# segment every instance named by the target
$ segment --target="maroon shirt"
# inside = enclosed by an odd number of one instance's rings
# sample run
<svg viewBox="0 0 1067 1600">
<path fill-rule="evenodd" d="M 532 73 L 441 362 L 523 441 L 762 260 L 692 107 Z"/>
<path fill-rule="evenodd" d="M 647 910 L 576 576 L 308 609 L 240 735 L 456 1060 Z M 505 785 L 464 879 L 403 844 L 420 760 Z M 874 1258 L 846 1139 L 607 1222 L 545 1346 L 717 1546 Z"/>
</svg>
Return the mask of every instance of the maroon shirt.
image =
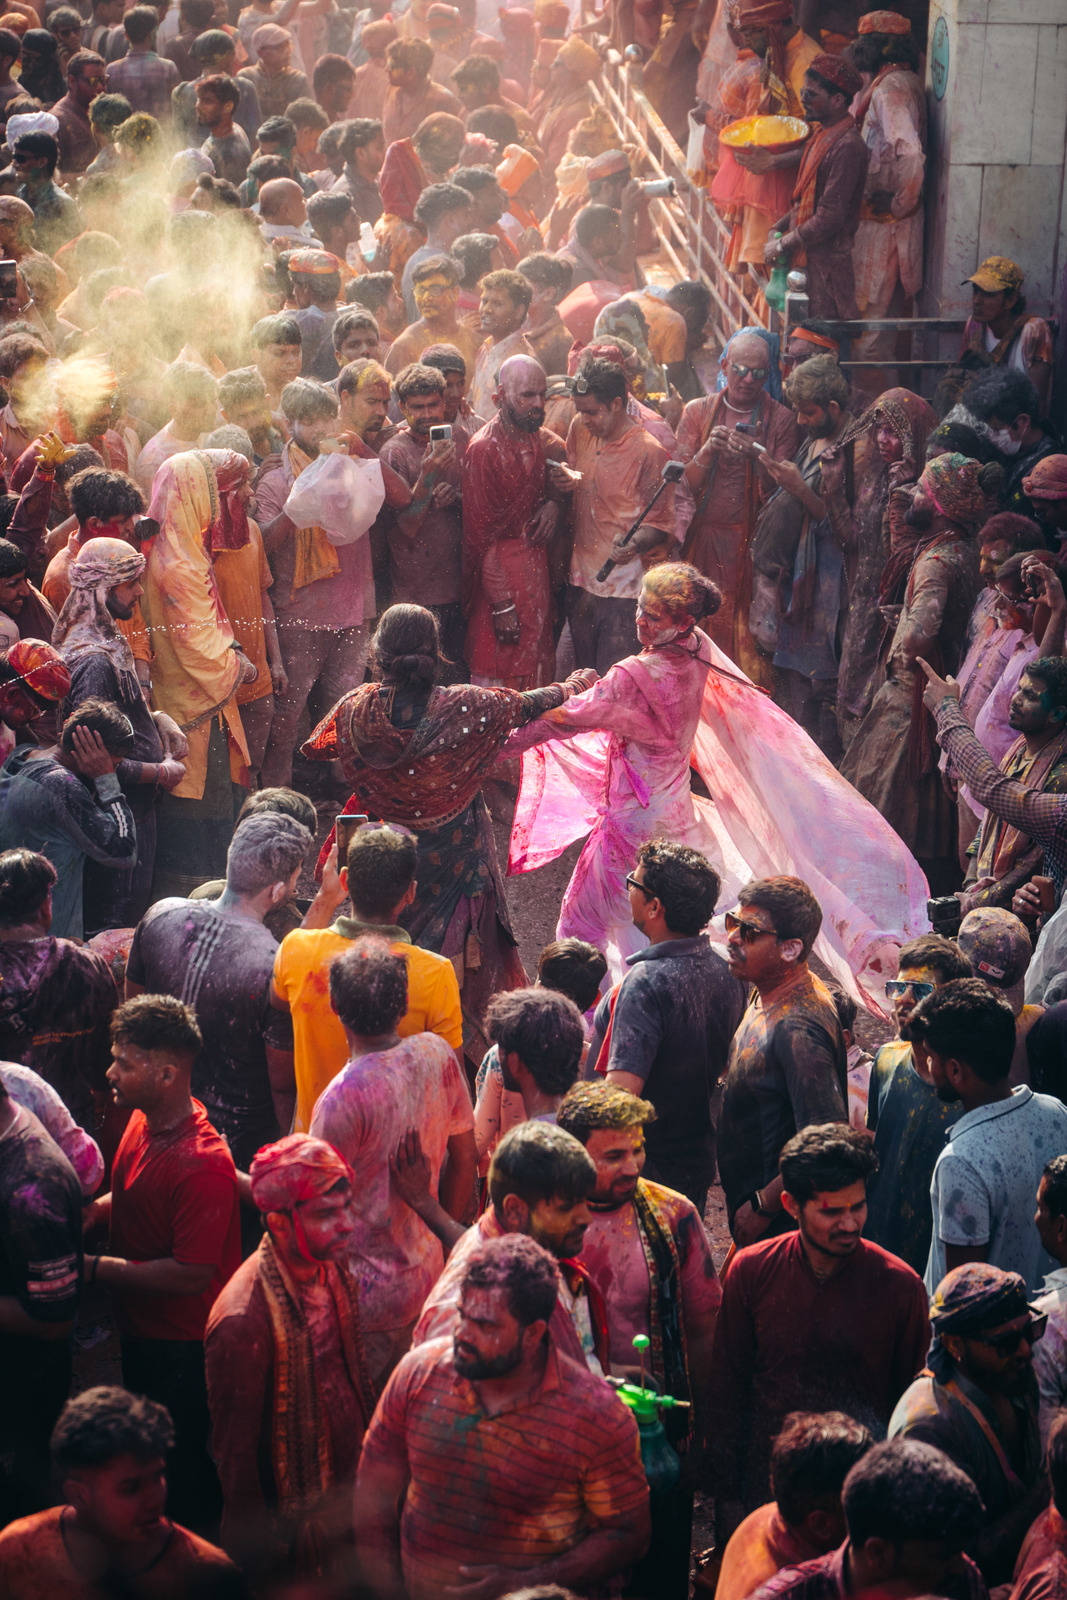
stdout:
<svg viewBox="0 0 1067 1600">
<path fill-rule="evenodd" d="M 718 1492 L 753 1509 L 768 1499 L 770 1443 L 789 1412 L 841 1410 L 867 1426 L 877 1437 L 884 1437 L 895 1404 L 924 1364 L 929 1341 L 928 1304 L 923 1282 L 910 1267 L 878 1246 L 863 1240 L 837 1275 L 820 1283 L 811 1269 L 796 1231 L 741 1249 L 726 1274 L 712 1357 L 709 1428 Z"/>
<path fill-rule="evenodd" d="M 851 1592 L 846 1562 L 848 1541 L 838 1549 L 795 1566 L 782 1569 L 764 1585 L 756 1590 L 749 1600 L 850 1600 Z M 958 1572 L 949 1573 L 942 1581 L 938 1593 L 948 1600 L 988 1600 L 986 1585 L 976 1564 L 970 1557 L 961 1554 Z"/>
<path fill-rule="evenodd" d="M 814 317 L 833 319 L 853 319 L 859 316 L 855 295 L 852 249 L 858 225 L 870 156 L 869 150 L 858 128 L 854 127 L 833 143 L 818 166 L 815 183 L 815 213 L 797 229 L 808 256 L 809 314 Z"/>
<path fill-rule="evenodd" d="M 55 103 L 51 109 L 59 122 L 59 128 L 56 136 L 59 148 L 59 166 L 65 180 L 83 173 L 99 152 L 93 135 L 87 110 L 77 103 L 69 93 Z"/>
<path fill-rule="evenodd" d="M 390 567 L 393 601 L 429 605 L 457 604 L 461 599 L 462 504 L 458 498 L 450 507 L 430 507 L 414 540 L 394 525 L 389 532 Z M 405 423 L 381 449 L 380 459 L 400 475 L 413 488 L 430 445 L 429 439 L 416 438 Z M 460 492 L 462 462 L 470 434 L 458 420 L 451 425 L 457 460 L 439 479 Z"/>
<path fill-rule="evenodd" d="M 222 1539 L 228 1547 L 243 1533 L 266 1521 L 277 1494 L 272 1456 L 276 1373 L 275 1337 L 260 1274 L 259 1250 L 240 1265 L 212 1308 L 205 1339 L 206 1371 L 212 1422 L 212 1442 L 224 1496 Z M 343 1337 L 327 1282 L 300 1285 L 302 1308 L 311 1331 L 315 1354 L 315 1375 L 319 1385 L 330 1442 L 334 1481 L 337 1486 L 353 1483 L 367 1423 L 345 1359 Z"/>
</svg>

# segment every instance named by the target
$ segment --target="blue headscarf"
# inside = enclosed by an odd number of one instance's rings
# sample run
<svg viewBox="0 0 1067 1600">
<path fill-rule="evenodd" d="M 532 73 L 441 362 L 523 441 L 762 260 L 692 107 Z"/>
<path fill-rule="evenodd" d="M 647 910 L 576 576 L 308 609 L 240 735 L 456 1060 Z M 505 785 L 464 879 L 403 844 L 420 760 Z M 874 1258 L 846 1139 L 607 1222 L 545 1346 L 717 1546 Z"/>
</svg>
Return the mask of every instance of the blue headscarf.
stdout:
<svg viewBox="0 0 1067 1600">
<path fill-rule="evenodd" d="M 778 335 L 759 325 L 742 327 L 729 339 L 722 353 L 716 387 L 718 393 L 726 388 L 726 377 L 722 364 L 736 340 L 746 335 L 758 335 L 768 346 L 770 375 L 765 386 L 767 392 L 775 401 L 782 401 L 782 385 L 780 359 L 780 340 Z"/>
</svg>

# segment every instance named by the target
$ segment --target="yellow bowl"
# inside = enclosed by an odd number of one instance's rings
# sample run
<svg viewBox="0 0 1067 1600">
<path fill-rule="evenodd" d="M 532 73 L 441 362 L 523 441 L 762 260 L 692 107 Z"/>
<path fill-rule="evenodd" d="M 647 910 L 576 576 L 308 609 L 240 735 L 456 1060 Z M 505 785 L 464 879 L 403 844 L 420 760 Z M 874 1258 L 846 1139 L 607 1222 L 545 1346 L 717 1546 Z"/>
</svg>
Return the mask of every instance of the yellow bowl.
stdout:
<svg viewBox="0 0 1067 1600">
<path fill-rule="evenodd" d="M 771 153 L 782 153 L 798 149 L 809 137 L 810 129 L 808 124 L 800 118 L 781 116 L 752 116 L 735 121 L 722 130 L 719 136 L 720 142 L 730 148 L 758 148 Z"/>
</svg>

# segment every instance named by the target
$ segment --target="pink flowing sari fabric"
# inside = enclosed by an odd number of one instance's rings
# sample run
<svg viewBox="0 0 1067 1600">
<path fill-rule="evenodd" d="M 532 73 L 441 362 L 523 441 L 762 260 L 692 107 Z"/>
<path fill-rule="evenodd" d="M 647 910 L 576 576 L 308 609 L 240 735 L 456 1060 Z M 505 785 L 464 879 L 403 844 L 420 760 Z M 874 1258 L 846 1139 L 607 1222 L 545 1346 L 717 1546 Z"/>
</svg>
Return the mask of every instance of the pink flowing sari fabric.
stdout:
<svg viewBox="0 0 1067 1600">
<path fill-rule="evenodd" d="M 837 981 L 877 1015 L 889 1016 L 883 984 L 896 973 L 899 946 L 929 929 L 926 880 L 916 861 L 886 821 L 835 769 L 793 720 L 752 684 L 712 641 L 697 631 L 698 650 L 671 647 L 621 661 L 591 690 L 511 736 L 504 754 L 524 753 L 522 781 L 511 840 L 509 875 L 531 871 L 554 859 L 579 837 L 588 836 L 562 904 L 557 936 L 586 938 L 608 955 L 613 978 L 622 975 L 624 958 L 646 943 L 631 923 L 624 881 L 642 841 L 660 836 L 699 847 L 723 874 L 722 909 L 734 907 L 740 886 L 749 878 L 787 873 L 808 882 L 824 910 L 823 926 L 815 951 Z M 691 760 L 714 800 L 691 795 L 688 777 Z M 720 917 L 709 930 L 713 943 L 725 943 Z"/>
</svg>

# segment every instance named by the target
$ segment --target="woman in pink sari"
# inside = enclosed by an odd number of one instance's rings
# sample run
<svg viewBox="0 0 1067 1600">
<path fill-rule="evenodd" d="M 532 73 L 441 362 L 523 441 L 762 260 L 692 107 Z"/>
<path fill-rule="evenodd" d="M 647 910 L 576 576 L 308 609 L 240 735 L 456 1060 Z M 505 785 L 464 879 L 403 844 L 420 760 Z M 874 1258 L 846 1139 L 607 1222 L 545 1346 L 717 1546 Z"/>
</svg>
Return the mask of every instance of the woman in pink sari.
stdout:
<svg viewBox="0 0 1067 1600">
<path fill-rule="evenodd" d="M 720 608 L 719 588 L 686 563 L 662 563 L 646 573 L 637 605 L 637 630 L 643 651 L 616 664 L 591 688 L 510 737 L 504 754 L 549 740 L 565 739 L 582 730 L 611 729 L 603 802 L 563 900 L 559 927 L 607 953 L 610 942 L 624 959 L 646 942 L 630 921 L 626 882 L 641 842 L 663 836 L 711 854 L 707 827 L 696 811 L 689 778 L 689 757 L 700 716 L 705 682 L 711 662 L 710 642 L 696 623 Z M 528 765 L 524 763 L 524 794 L 518 808 L 512 846 L 512 866 L 525 803 L 529 806 Z"/>
<path fill-rule="evenodd" d="M 793 873 L 809 884 L 824 909 L 824 924 L 816 950 L 838 980 L 873 1010 L 885 1013 L 884 981 L 896 973 L 895 946 L 928 929 L 925 880 L 914 859 L 873 807 L 846 782 L 796 723 L 743 675 L 697 625 L 721 603 L 717 587 L 687 563 L 662 563 L 647 571 L 636 606 L 641 652 L 617 663 L 594 686 L 510 735 L 503 754 L 524 752 L 523 777 L 511 842 L 509 873 L 521 873 L 546 864 L 582 835 L 589 834 L 563 900 L 556 937 L 580 937 L 606 953 L 614 978 L 646 940 L 632 924 L 626 882 L 641 843 L 662 837 L 700 849 L 723 877 L 722 906 L 736 904 L 739 887 L 751 877 Z M 693 793 L 690 767 L 699 773 L 701 793 Z"/>
</svg>

